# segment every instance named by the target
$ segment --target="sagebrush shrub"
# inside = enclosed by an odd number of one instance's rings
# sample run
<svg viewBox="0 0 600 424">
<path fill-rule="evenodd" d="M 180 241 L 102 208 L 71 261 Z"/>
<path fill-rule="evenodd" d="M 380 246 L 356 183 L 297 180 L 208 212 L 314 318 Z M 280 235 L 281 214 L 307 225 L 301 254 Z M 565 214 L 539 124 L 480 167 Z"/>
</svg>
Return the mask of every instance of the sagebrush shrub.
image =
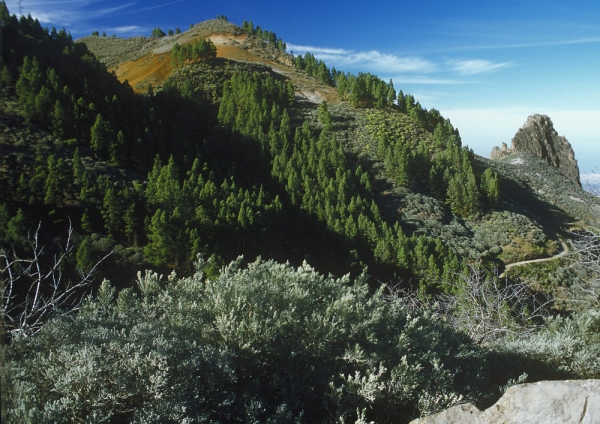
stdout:
<svg viewBox="0 0 600 424">
<path fill-rule="evenodd" d="M 400 422 L 462 402 L 480 399 L 488 384 L 485 352 L 464 335 L 453 331 L 436 316 L 423 312 L 408 313 L 401 299 L 384 298 L 381 291 L 370 295 L 365 275 L 355 280 L 321 276 L 306 264 L 295 270 L 290 265 L 258 260 L 242 270 L 239 260 L 224 268 L 219 278 L 207 279 L 200 270 L 207 264 L 200 260 L 197 274 L 189 278 L 163 277 L 151 272 L 139 276 L 137 295 L 132 289 L 118 293 L 105 281 L 95 300 L 89 300 L 78 314 L 50 321 L 34 338 L 15 337 L 7 349 L 7 370 L 10 377 L 7 410 L 10 422 L 92 421 L 97 422 L 196 422 L 205 421 L 300 422 L 355 421 Z"/>
</svg>

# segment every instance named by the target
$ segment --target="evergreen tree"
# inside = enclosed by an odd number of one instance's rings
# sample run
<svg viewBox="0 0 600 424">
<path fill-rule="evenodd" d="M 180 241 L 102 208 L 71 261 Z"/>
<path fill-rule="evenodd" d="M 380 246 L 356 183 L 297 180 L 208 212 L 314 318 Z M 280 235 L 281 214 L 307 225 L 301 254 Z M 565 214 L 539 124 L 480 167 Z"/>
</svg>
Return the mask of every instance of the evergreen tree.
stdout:
<svg viewBox="0 0 600 424">
<path fill-rule="evenodd" d="M 112 187 L 107 188 L 103 201 L 102 216 L 104 219 L 104 225 L 107 233 L 113 236 L 117 235 L 122 228 L 122 207 L 117 190 Z"/>
<path fill-rule="evenodd" d="M 95 258 L 93 246 L 91 241 L 89 237 L 85 237 L 80 244 L 77 250 L 76 257 L 76 261 L 77 267 L 82 273 L 87 273 L 94 267 L 97 262 L 97 258 Z"/>
<path fill-rule="evenodd" d="M 14 247 L 19 248 L 26 246 L 27 236 L 27 220 L 23 211 L 21 208 L 19 208 L 16 215 L 7 222 L 4 237 L 4 241 Z"/>
<path fill-rule="evenodd" d="M 47 164 L 47 175 L 45 183 L 45 192 L 44 203 L 58 206 L 62 206 L 64 202 L 64 194 L 69 191 L 68 188 L 71 178 L 71 174 L 70 170 L 63 159 L 52 155 L 48 157 Z"/>
<path fill-rule="evenodd" d="M 7 230 L 7 225 L 10 219 L 8 208 L 5 204 L 0 204 L 0 246 L 6 240 L 5 238 L 6 228 Z"/>
<path fill-rule="evenodd" d="M 325 128 L 330 129 L 331 127 L 331 115 L 328 109 L 327 105 L 328 104 L 324 101 L 320 103 L 318 110 L 318 119 L 320 123 L 324 125 Z"/>
<path fill-rule="evenodd" d="M 494 207 L 498 205 L 500 201 L 500 185 L 499 178 L 496 172 L 491 170 L 493 169 L 487 168 L 482 175 L 481 182 L 481 190 L 484 194 L 491 207 Z"/>
<path fill-rule="evenodd" d="M 165 37 L 167 35 L 159 28 L 154 28 L 151 35 L 152 37 L 157 38 Z M 102 35 L 105 36 L 105 35 L 106 34 Z"/>
<path fill-rule="evenodd" d="M 144 250 L 145 255 L 150 262 L 156 265 L 170 264 L 171 266 L 174 258 L 173 252 L 175 247 L 172 241 L 172 229 L 169 224 L 165 211 L 158 208 L 151 219 L 147 230 L 148 238 L 148 243 Z"/>
<path fill-rule="evenodd" d="M 90 131 L 91 137 L 90 142 L 90 146 L 94 151 L 97 157 L 104 160 L 109 159 L 109 153 L 114 137 L 113 129 L 110 123 L 103 118 L 101 114 L 97 114 L 95 122 Z"/>
</svg>

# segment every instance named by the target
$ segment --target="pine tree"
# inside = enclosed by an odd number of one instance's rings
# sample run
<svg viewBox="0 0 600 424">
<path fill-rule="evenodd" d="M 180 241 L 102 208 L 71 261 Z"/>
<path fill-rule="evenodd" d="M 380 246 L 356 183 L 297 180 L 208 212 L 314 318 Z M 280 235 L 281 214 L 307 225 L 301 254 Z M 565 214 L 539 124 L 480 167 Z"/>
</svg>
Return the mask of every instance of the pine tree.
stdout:
<svg viewBox="0 0 600 424">
<path fill-rule="evenodd" d="M 78 247 L 76 256 L 76 260 L 77 268 L 84 273 L 88 273 L 94 266 L 98 260 L 94 256 L 94 250 L 91 241 L 89 237 L 85 237 Z"/>
<path fill-rule="evenodd" d="M 331 115 L 328 109 L 327 105 L 328 104 L 324 101 L 320 103 L 318 110 L 318 119 L 321 124 L 323 124 L 326 129 L 330 129 L 331 127 Z"/>
<path fill-rule="evenodd" d="M 126 165 L 126 143 L 125 136 L 122 130 L 119 130 L 117 134 L 116 141 L 110 144 L 110 148 L 111 164 L 118 167 L 122 167 Z"/>
<path fill-rule="evenodd" d="M 447 197 L 447 201 L 453 213 L 463 216 L 469 215 L 468 214 L 466 203 L 466 195 L 465 190 L 466 182 L 463 177 L 462 173 L 457 173 L 452 177 L 451 177 L 448 184 Z"/>
<path fill-rule="evenodd" d="M 57 158 L 53 155 L 48 157 L 47 164 L 47 175 L 45 183 L 45 190 L 44 203 L 53 205 L 62 206 L 64 202 L 64 193 L 68 192 L 68 188 L 70 184 L 71 176 L 70 169 L 62 158 Z"/>
<path fill-rule="evenodd" d="M 497 206 L 500 200 L 500 189 L 499 178 L 497 174 L 489 168 L 487 168 L 482 175 L 481 182 L 481 190 L 485 195 L 487 200 L 491 207 Z"/>
<path fill-rule="evenodd" d="M 104 119 L 101 114 L 98 114 L 94 124 L 91 128 L 90 135 L 91 133 L 90 146 L 94 151 L 97 157 L 105 160 L 109 158 L 109 151 L 114 138 L 113 129 L 109 122 Z"/>
<path fill-rule="evenodd" d="M 119 198 L 118 193 L 112 186 L 107 188 L 103 201 L 102 216 L 104 220 L 104 225 L 107 233 L 113 236 L 117 235 L 122 226 L 122 218 L 121 220 L 122 211 L 121 202 Z"/>
<path fill-rule="evenodd" d="M 172 229 L 169 224 L 166 213 L 159 208 L 151 219 L 148 229 L 148 243 L 144 249 L 144 253 L 150 262 L 155 265 L 164 265 L 166 264 L 173 265 L 174 254 L 173 254 L 175 247 L 172 241 Z"/>
<path fill-rule="evenodd" d="M 26 246 L 27 236 L 27 220 L 23 211 L 21 208 L 19 208 L 16 215 L 8 221 L 6 225 L 6 229 L 4 237 L 5 242 L 17 248 Z"/>
</svg>

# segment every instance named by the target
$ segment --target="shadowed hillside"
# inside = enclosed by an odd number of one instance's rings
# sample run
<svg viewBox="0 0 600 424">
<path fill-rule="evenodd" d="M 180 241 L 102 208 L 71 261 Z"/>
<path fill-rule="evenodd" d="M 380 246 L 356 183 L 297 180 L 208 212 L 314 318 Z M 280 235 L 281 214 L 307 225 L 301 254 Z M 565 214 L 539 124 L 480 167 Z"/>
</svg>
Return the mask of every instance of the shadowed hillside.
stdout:
<svg viewBox="0 0 600 424">
<path fill-rule="evenodd" d="M 9 422 L 404 422 L 465 401 L 488 407 L 512 384 L 554 378 L 596 378 L 600 376 L 600 343 L 598 332 L 598 228 L 600 201 L 541 160 L 523 152 L 493 161 L 476 156 L 461 140 L 459 131 L 435 109 L 426 110 L 413 96 L 369 73 L 352 74 L 332 69 L 309 53 L 292 57 L 275 34 L 245 21 L 241 29 L 222 18 L 199 24 L 179 35 L 126 39 L 93 36 L 74 42 L 67 31 L 47 31 L 34 18 L 12 16 L 0 1 L 2 44 L 0 117 L 0 259 L 2 263 L 2 356 L 2 412 Z"/>
</svg>

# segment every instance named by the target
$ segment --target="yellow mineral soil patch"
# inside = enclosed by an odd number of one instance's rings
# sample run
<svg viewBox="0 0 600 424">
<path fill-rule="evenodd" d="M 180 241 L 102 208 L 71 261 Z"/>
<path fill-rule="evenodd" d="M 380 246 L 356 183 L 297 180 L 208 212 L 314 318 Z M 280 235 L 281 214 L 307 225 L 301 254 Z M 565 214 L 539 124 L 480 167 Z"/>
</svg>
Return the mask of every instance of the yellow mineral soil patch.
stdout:
<svg viewBox="0 0 600 424">
<path fill-rule="evenodd" d="M 119 80 L 123 82 L 126 79 L 136 92 L 145 92 L 149 84 L 160 87 L 169 76 L 173 70 L 171 63 L 171 56 L 170 52 L 176 41 L 179 45 L 184 45 L 209 35 L 203 31 L 197 31 L 197 32 L 179 37 L 171 43 L 162 45 L 143 57 L 132 61 L 128 61 L 120 64 L 111 70 L 115 72 Z M 240 48 L 239 45 L 247 39 L 248 35 L 244 34 L 236 36 L 232 34 L 217 34 L 208 36 L 215 45 L 217 49 L 217 57 L 223 57 L 232 60 L 240 61 L 259 62 L 260 58 Z"/>
<path fill-rule="evenodd" d="M 143 92 L 147 90 L 148 84 L 152 84 L 152 87 L 161 86 L 171 73 L 173 69 L 171 62 L 171 56 L 169 52 L 159 54 L 155 54 L 151 53 L 137 60 L 125 62 L 112 69 L 116 74 L 119 80 L 123 82 L 127 80 L 135 92 Z"/>
<path fill-rule="evenodd" d="M 336 89 L 317 82 L 313 78 L 295 71 L 292 62 L 285 64 L 262 57 L 249 46 L 248 34 L 212 33 L 206 30 L 195 28 L 178 36 L 160 39 L 149 53 L 140 58 L 122 63 L 112 69 L 121 82 L 127 80 L 136 92 L 146 92 L 149 83 L 154 87 L 161 87 L 173 70 L 170 53 L 175 43 L 182 45 L 190 43 L 200 38 L 210 38 L 217 48 L 217 56 L 230 60 L 262 64 L 271 67 L 275 72 L 279 73 L 292 80 L 298 96 L 316 104 L 325 101 L 330 104 L 338 104 L 339 100 Z"/>
</svg>

